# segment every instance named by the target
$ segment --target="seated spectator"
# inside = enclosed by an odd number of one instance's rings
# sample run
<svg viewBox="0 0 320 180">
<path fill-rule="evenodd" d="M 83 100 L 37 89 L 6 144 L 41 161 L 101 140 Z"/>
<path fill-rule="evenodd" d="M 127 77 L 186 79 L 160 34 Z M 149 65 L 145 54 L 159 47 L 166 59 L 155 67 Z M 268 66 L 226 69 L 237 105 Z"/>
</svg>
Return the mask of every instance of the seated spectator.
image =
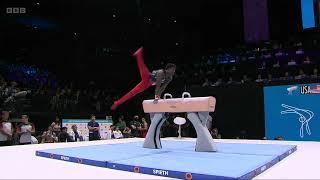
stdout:
<svg viewBox="0 0 320 180">
<path fill-rule="evenodd" d="M 243 75 L 243 77 L 241 81 L 242 84 L 245 84 L 250 82 L 250 79 L 246 76 L 248 75 Z"/>
<path fill-rule="evenodd" d="M 78 142 L 79 141 L 83 141 L 83 136 L 81 136 L 77 129 L 77 125 L 73 124 L 71 128 L 72 128 L 71 136 L 73 140 L 73 141 Z"/>
<path fill-rule="evenodd" d="M 274 65 L 273 63 L 273 68 L 279 68 L 280 66 L 280 62 L 278 60 Z"/>
<path fill-rule="evenodd" d="M 313 75 L 312 73 L 311 78 L 318 78 L 319 77 L 318 70 L 319 69 L 315 68 L 313 70 Z"/>
<path fill-rule="evenodd" d="M 269 73 L 267 76 L 267 80 L 266 78 L 265 83 L 269 83 L 273 81 L 274 80 L 272 74 Z"/>
<path fill-rule="evenodd" d="M 219 86 L 223 84 L 223 82 L 222 78 L 220 78 L 211 86 Z"/>
<path fill-rule="evenodd" d="M 297 65 L 296 61 L 292 58 L 288 63 L 288 66 L 293 66 Z"/>
<path fill-rule="evenodd" d="M 113 131 L 115 131 L 115 127 L 116 126 L 112 125 L 110 127 L 110 133 L 111 137 L 110 135 L 111 139 L 114 139 L 115 138 L 114 135 Z"/>
<path fill-rule="evenodd" d="M 17 133 L 20 137 L 19 139 L 19 143 L 20 145 L 31 144 L 31 136 L 34 132 L 35 134 L 35 128 L 33 124 L 29 122 L 29 116 L 27 115 L 22 115 L 21 117 L 21 121 L 22 121 L 20 125 L 19 125 L 17 129 Z"/>
<path fill-rule="evenodd" d="M 303 64 L 311 64 L 312 63 L 310 57 L 308 56 L 307 55 L 303 62 Z"/>
<path fill-rule="evenodd" d="M 73 140 L 67 131 L 67 127 L 63 127 L 62 126 L 61 131 L 58 137 L 58 141 L 61 142 L 74 142 Z"/>
<path fill-rule="evenodd" d="M 283 52 L 279 51 L 276 53 L 275 54 L 276 57 L 280 57 L 283 56 Z"/>
<path fill-rule="evenodd" d="M 264 82 L 266 80 L 262 79 L 262 78 L 261 74 L 258 74 L 258 76 L 256 80 L 255 81 L 255 82 L 260 83 Z"/>
<path fill-rule="evenodd" d="M 205 81 L 202 85 L 202 87 L 207 87 L 212 85 L 210 84 L 212 84 L 208 78 L 205 78 Z"/>
<path fill-rule="evenodd" d="M 41 137 L 41 143 L 53 143 L 58 141 L 58 139 L 56 135 L 55 134 L 54 132 L 53 134 L 53 130 L 52 126 L 49 126 L 47 131 L 43 132 L 43 133 Z"/>
<path fill-rule="evenodd" d="M 301 55 L 304 54 L 304 50 L 301 48 L 299 48 L 296 52 L 297 55 Z"/>
<path fill-rule="evenodd" d="M 59 135 L 61 128 L 61 124 L 60 120 L 58 116 L 56 116 L 55 120 L 51 125 L 53 129 L 53 131 L 57 137 Z"/>
<path fill-rule="evenodd" d="M 217 128 L 213 128 L 211 132 L 211 135 L 213 139 L 221 139 L 221 135 L 219 133 Z"/>
<path fill-rule="evenodd" d="M 116 127 L 116 128 L 113 132 L 115 140 L 116 139 L 124 138 L 123 137 L 122 132 L 120 131 L 118 127 Z"/>
<path fill-rule="evenodd" d="M 9 112 L 7 111 L 2 111 L 2 113 L 0 123 L 0 146 L 7 146 L 11 145 L 10 141 L 12 137 L 13 129 L 12 125 L 9 121 L 8 123 L 9 117 Z"/>
<path fill-rule="evenodd" d="M 289 81 L 287 80 L 292 80 L 293 79 L 292 75 L 291 77 L 288 71 L 284 73 L 286 74 L 284 76 L 280 78 L 280 80 Z"/>
<path fill-rule="evenodd" d="M 266 62 L 264 60 L 261 65 L 258 69 L 263 70 L 267 68 Z"/>
<path fill-rule="evenodd" d="M 131 131 L 133 136 L 136 137 L 140 137 L 140 133 L 139 128 L 141 128 L 141 123 L 139 121 L 139 116 L 137 115 L 135 115 L 134 118 L 130 123 Z"/>
<path fill-rule="evenodd" d="M 122 116 L 121 115 L 118 119 L 118 121 L 116 125 L 114 125 L 118 128 L 119 128 L 120 131 L 123 131 L 124 130 L 126 126 L 126 122 L 124 121 Z"/>
<path fill-rule="evenodd" d="M 232 77 L 229 77 L 228 80 L 227 85 L 231 85 L 236 83 L 235 80 L 234 82 Z"/>
<path fill-rule="evenodd" d="M 285 139 L 281 136 L 277 136 L 279 137 L 274 138 L 274 140 L 279 140 L 283 141 Z"/>
<path fill-rule="evenodd" d="M 298 80 L 306 78 L 307 76 L 301 68 L 299 71 L 299 75 L 295 76 L 295 79 Z"/>
<path fill-rule="evenodd" d="M 131 136 L 131 129 L 128 127 L 126 127 L 123 132 L 124 133 L 122 133 L 124 138 L 130 138 Z"/>
<path fill-rule="evenodd" d="M 147 134 L 148 130 L 148 123 L 147 123 L 145 118 L 140 119 L 142 120 L 142 126 L 140 130 L 142 132 L 140 133 L 143 138 L 145 138 Z"/>
</svg>

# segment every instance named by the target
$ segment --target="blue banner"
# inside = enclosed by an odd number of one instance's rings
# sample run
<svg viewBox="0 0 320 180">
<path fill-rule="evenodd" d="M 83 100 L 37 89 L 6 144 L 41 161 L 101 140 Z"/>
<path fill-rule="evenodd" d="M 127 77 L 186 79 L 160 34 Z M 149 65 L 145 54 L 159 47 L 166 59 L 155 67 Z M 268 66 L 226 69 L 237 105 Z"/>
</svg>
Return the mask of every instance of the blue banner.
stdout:
<svg viewBox="0 0 320 180">
<path fill-rule="evenodd" d="M 320 139 L 320 84 L 300 84 L 296 85 L 277 86 L 269 87 L 264 87 L 264 99 L 265 121 L 265 127 L 266 137 L 269 139 L 274 139 L 275 137 L 282 136 L 286 140 L 299 140 L 304 141 L 308 140 L 315 141 L 319 141 Z"/>
</svg>

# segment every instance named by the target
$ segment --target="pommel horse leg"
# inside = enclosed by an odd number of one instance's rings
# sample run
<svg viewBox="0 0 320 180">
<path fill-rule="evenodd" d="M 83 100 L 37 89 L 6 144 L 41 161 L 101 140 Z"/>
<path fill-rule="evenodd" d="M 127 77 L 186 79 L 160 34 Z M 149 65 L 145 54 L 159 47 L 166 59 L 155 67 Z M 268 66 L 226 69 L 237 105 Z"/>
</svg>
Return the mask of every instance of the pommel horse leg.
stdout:
<svg viewBox="0 0 320 180">
<path fill-rule="evenodd" d="M 145 139 L 143 146 L 145 148 L 158 149 L 162 148 L 162 147 L 160 139 L 160 130 L 162 126 L 166 119 L 165 117 L 165 113 L 150 113 L 150 115 L 151 123 Z"/>
<path fill-rule="evenodd" d="M 191 122 L 196 130 L 197 136 L 195 151 L 202 152 L 216 152 L 217 150 L 217 148 L 210 133 L 207 128 L 204 122 L 206 122 L 207 121 L 209 116 L 209 112 L 200 112 L 196 113 L 192 112 L 193 113 L 188 113 L 188 118 Z"/>
</svg>

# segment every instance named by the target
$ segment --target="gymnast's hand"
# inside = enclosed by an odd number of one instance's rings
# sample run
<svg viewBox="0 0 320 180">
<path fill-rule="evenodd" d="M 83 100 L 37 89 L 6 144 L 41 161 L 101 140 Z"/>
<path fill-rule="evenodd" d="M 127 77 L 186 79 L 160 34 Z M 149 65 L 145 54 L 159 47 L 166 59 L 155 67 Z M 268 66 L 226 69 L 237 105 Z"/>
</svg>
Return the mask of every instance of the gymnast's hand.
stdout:
<svg viewBox="0 0 320 180">
<path fill-rule="evenodd" d="M 160 96 L 158 95 L 156 95 L 154 100 L 153 103 L 156 104 L 157 104 L 159 99 L 160 99 Z"/>
</svg>

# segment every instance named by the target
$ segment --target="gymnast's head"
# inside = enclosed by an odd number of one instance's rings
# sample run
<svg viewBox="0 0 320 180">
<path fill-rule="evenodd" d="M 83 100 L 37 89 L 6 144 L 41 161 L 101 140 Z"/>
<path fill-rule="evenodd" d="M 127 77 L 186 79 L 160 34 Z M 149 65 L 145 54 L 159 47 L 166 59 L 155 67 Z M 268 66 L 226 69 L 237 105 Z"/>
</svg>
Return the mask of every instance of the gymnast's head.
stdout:
<svg viewBox="0 0 320 180">
<path fill-rule="evenodd" d="M 168 74 L 172 75 L 173 76 L 175 72 L 176 68 L 176 65 L 172 63 L 167 63 L 165 68 L 165 72 Z"/>
</svg>

